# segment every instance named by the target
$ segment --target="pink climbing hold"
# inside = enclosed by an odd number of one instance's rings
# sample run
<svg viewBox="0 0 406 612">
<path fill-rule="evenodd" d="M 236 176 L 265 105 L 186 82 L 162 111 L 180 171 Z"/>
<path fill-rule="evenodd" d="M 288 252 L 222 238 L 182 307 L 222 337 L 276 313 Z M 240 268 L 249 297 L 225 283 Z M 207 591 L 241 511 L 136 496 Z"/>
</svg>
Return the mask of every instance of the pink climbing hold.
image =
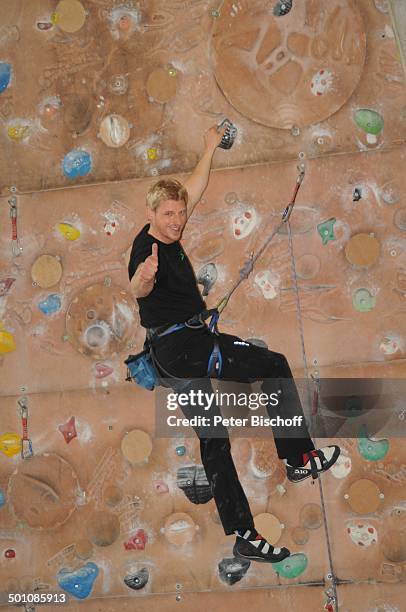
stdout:
<svg viewBox="0 0 406 612">
<path fill-rule="evenodd" d="M 102 363 L 96 363 L 95 366 L 95 377 L 99 379 L 101 379 L 106 377 L 113 373 L 114 369 L 113 368 Z"/>
<path fill-rule="evenodd" d="M 127 550 L 144 550 L 146 544 L 148 540 L 146 532 L 142 529 L 138 529 L 133 537 L 126 542 L 124 542 L 124 548 Z"/>
<path fill-rule="evenodd" d="M 77 436 L 77 434 L 75 426 L 75 417 L 73 416 L 64 424 L 59 426 L 58 428 L 59 430 L 63 435 L 66 443 L 68 443 Z"/>
<path fill-rule="evenodd" d="M 166 493 L 169 491 L 169 487 L 168 486 L 165 482 L 161 480 L 156 480 L 158 481 L 154 481 L 153 485 L 156 492 L 161 494 Z"/>
</svg>

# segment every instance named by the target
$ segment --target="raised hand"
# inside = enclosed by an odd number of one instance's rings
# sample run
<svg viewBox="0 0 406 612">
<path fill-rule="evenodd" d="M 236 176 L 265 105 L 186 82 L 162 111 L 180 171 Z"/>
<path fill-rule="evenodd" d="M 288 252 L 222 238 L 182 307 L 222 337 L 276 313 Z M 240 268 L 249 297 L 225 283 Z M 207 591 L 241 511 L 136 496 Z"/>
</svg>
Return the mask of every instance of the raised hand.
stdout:
<svg viewBox="0 0 406 612">
<path fill-rule="evenodd" d="M 152 246 L 152 253 L 144 262 L 141 271 L 140 276 L 142 281 L 147 282 L 151 282 L 155 277 L 156 273 L 158 269 L 158 246 L 155 242 Z"/>
</svg>

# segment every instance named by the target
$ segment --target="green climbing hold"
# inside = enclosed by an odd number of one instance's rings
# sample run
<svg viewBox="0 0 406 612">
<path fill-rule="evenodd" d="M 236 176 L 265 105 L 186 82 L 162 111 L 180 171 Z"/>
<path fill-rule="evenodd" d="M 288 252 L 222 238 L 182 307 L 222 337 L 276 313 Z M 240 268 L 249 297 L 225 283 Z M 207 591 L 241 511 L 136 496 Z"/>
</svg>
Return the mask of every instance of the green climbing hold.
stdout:
<svg viewBox="0 0 406 612">
<path fill-rule="evenodd" d="M 358 439 L 358 448 L 359 452 L 363 458 L 369 461 L 378 461 L 384 458 L 387 454 L 389 450 L 389 442 L 387 439 L 375 440 L 368 438 L 367 430 L 365 426 L 363 426 L 360 433 L 360 437 Z"/>
<path fill-rule="evenodd" d="M 369 109 L 360 109 L 355 112 L 354 119 L 356 124 L 363 130 L 368 134 L 378 135 L 383 129 L 384 125 L 384 120 L 382 116 L 377 112 Z"/>
<path fill-rule="evenodd" d="M 360 288 L 353 293 L 352 300 L 354 308 L 360 312 L 367 312 L 371 310 L 375 307 L 376 301 L 375 297 L 371 294 L 369 290 L 364 288 Z"/>
<path fill-rule="evenodd" d="M 331 218 L 317 225 L 318 232 L 322 239 L 323 245 L 327 244 L 331 240 L 335 240 L 334 231 L 334 225 L 337 219 Z"/>
<path fill-rule="evenodd" d="M 273 569 L 275 570 L 278 575 L 287 578 L 295 578 L 302 574 L 306 569 L 308 564 L 308 560 L 306 554 L 301 553 L 291 555 L 282 561 L 272 564 Z"/>
</svg>

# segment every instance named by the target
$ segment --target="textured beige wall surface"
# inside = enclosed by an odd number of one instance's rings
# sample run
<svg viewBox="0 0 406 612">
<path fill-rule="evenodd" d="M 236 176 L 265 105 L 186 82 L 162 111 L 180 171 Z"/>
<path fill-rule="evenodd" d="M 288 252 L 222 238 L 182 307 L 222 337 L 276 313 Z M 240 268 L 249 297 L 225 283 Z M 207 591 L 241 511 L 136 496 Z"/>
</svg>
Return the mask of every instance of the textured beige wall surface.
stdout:
<svg viewBox="0 0 406 612">
<path fill-rule="evenodd" d="M 197 438 L 156 437 L 155 395 L 125 381 L 124 358 L 142 348 L 144 337 L 126 270 L 128 251 L 145 218 L 144 193 L 158 175 L 188 176 L 203 149 L 203 131 L 227 115 L 239 131 L 231 151 L 217 150 L 209 186 L 187 226 L 182 241 L 197 274 L 208 262 L 216 265 L 217 279 L 206 301 L 213 307 L 232 285 L 246 259 L 264 243 L 292 195 L 299 163 L 305 163 L 306 176 L 291 218 L 292 253 L 286 231 L 279 232 L 222 314 L 220 330 L 247 338 L 257 338 L 287 356 L 297 377 L 307 376 L 312 393 L 317 378 L 371 378 L 371 396 L 379 407 L 383 401 L 379 380 L 406 379 L 406 180 L 405 176 L 406 88 L 388 3 L 383 0 L 296 0 L 287 16 L 274 17 L 276 2 L 188 0 L 122 2 L 111 0 L 0 0 L 0 604 L 7 608 L 7 592 L 62 592 L 70 574 L 72 581 L 69 610 L 231 610 L 235 608 L 399 612 L 404 608 L 406 571 L 406 469 L 404 396 L 390 404 L 391 438 L 385 433 L 388 419 L 378 412 L 373 437 L 347 438 L 338 422 L 341 463 L 315 483 L 290 484 L 270 438 L 232 438 L 233 458 L 254 514 L 271 513 L 277 526 L 277 546 L 288 546 L 295 554 L 284 578 L 269 564 L 252 563 L 241 580 L 230 586 L 220 575 L 219 562 L 232 558 L 233 537 L 225 537 L 213 499 L 204 505 L 192 505 L 176 482 L 179 468 L 201 463 Z M 21 458 L 21 404 L 26 405 L 33 458 Z M 253 221 L 242 239 L 235 239 L 235 220 L 249 212 Z M 130 588 L 123 580 L 127 577 L 149 578 L 141 589 Z M 131 464 L 122 450 L 123 439 L 140 458 Z M 17 236 L 12 234 L 11 205 L 16 211 Z M 296 270 L 300 311 L 297 304 L 292 263 Z"/>
</svg>

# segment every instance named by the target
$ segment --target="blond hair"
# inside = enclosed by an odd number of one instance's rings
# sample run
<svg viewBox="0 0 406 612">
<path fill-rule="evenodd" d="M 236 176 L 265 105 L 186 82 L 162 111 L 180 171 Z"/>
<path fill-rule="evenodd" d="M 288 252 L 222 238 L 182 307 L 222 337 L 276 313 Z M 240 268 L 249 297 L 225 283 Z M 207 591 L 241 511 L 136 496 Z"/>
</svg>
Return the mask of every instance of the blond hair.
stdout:
<svg viewBox="0 0 406 612">
<path fill-rule="evenodd" d="M 184 186 L 176 179 L 161 179 L 149 188 L 146 197 L 146 201 L 147 207 L 153 211 L 157 209 L 162 200 L 167 200 L 184 201 L 187 206 L 188 194 Z"/>
</svg>

